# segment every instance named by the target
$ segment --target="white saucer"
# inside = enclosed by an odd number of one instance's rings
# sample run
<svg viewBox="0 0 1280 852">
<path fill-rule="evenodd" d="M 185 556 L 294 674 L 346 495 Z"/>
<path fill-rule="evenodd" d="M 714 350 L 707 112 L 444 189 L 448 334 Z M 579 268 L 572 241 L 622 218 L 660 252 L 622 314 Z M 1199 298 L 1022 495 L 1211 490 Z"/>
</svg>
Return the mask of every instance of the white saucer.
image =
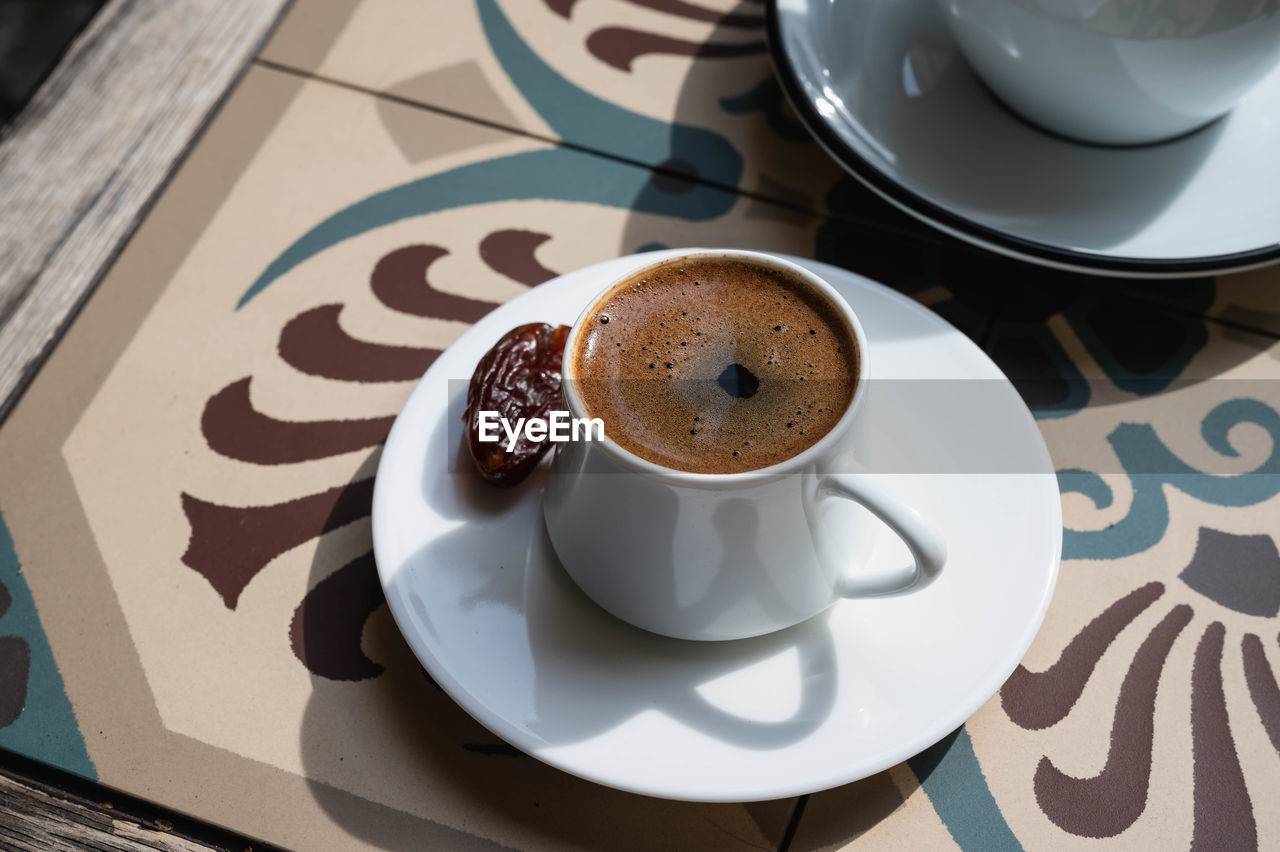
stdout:
<svg viewBox="0 0 1280 852">
<path fill-rule="evenodd" d="M 1280 68 L 1268 77 L 1225 119 L 1167 144 L 1134 148 L 1112 148 L 1073 143 L 1034 128 L 1010 113 L 980 84 L 955 46 L 934 0 L 773 0 L 768 7 L 769 40 L 775 68 L 796 112 L 829 153 L 862 182 L 895 205 L 950 234 L 994 251 L 1051 266 L 1097 273 L 1147 277 L 1202 275 L 1263 265 L 1280 259 L 1280 106 Z"/>
<path fill-rule="evenodd" d="M 925 308 L 879 284 L 824 264 L 792 257 L 829 281 L 850 303 L 866 328 L 872 381 L 865 412 L 877 415 L 872 439 L 883 458 L 910 459 L 916 470 L 945 469 L 956 459 L 1003 458 L 1011 438 L 1025 447 L 1021 473 L 879 473 L 890 487 L 939 524 L 951 553 L 942 577 L 925 591 L 891 598 L 845 601 L 805 624 L 770 636 L 724 643 L 685 642 L 651 635 L 613 619 L 584 597 L 563 572 L 547 542 L 539 508 L 545 465 L 514 491 L 498 490 L 479 481 L 460 441 L 466 382 L 481 355 L 509 328 L 532 321 L 571 323 L 591 296 L 639 262 L 634 255 L 589 267 L 547 282 L 492 312 L 441 355 L 414 390 L 392 429 L 379 465 L 373 502 L 373 535 L 379 575 L 394 618 L 422 665 L 465 710 L 506 741 L 555 767 L 606 785 L 653 796 L 702 801 L 751 801 L 788 796 L 844 784 L 885 769 L 923 750 L 959 726 L 998 689 L 1025 653 L 1043 618 L 1057 575 L 1061 541 L 1060 502 L 1053 468 L 1034 421 L 998 368 L 971 341 Z M 872 567 L 892 570 L 907 562 L 905 548 L 886 532 L 876 542 Z M 965 404 L 974 391 L 1016 401 L 999 425 L 987 422 L 987 405 Z M 943 379 L 897 383 L 932 389 L 925 395 L 875 394 L 894 380 Z"/>
</svg>

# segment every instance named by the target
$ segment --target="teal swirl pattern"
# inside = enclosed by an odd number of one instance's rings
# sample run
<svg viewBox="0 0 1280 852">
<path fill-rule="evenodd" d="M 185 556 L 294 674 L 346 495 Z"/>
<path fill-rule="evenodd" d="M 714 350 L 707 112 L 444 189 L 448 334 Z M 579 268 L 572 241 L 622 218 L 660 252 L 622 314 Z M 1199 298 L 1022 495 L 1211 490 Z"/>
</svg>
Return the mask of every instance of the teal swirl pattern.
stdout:
<svg viewBox="0 0 1280 852">
<path fill-rule="evenodd" d="M 1224 401 L 1209 412 L 1202 424 L 1201 433 L 1208 446 L 1227 458 L 1239 456 L 1226 438 L 1233 427 L 1250 422 L 1265 429 L 1273 441 L 1271 455 L 1253 472 L 1229 476 L 1214 475 L 1192 468 L 1168 449 L 1149 424 L 1123 423 L 1107 437 L 1133 487 L 1133 501 L 1125 518 L 1108 528 L 1092 531 L 1064 530 L 1063 558 L 1116 559 L 1144 551 L 1160 541 L 1169 525 L 1169 510 L 1164 488 L 1166 484 L 1196 499 L 1222 506 L 1251 506 L 1280 494 L 1280 414 L 1260 401 L 1248 397 Z M 1102 510 L 1113 503 L 1112 490 L 1096 472 L 1067 468 L 1058 473 L 1062 493 L 1081 493 Z"/>
</svg>

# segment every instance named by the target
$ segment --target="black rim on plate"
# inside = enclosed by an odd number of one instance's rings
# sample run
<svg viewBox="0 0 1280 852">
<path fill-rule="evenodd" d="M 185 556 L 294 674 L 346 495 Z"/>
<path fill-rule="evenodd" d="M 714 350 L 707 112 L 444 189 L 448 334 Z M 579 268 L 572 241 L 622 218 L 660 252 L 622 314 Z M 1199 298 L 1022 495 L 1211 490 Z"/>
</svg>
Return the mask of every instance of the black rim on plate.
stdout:
<svg viewBox="0 0 1280 852">
<path fill-rule="evenodd" d="M 766 24 L 769 53 L 776 75 L 791 106 L 810 132 L 833 159 L 859 180 L 891 202 L 933 226 L 973 240 L 989 248 L 998 248 L 1028 259 L 1045 261 L 1083 271 L 1138 275 L 1180 275 L 1221 272 L 1262 265 L 1280 258 L 1280 244 L 1234 253 L 1178 259 L 1144 259 L 1102 255 L 1060 247 L 1022 238 L 958 215 L 920 195 L 887 175 L 840 139 L 818 112 L 804 92 L 799 76 L 784 50 L 777 0 L 766 2 Z"/>
</svg>

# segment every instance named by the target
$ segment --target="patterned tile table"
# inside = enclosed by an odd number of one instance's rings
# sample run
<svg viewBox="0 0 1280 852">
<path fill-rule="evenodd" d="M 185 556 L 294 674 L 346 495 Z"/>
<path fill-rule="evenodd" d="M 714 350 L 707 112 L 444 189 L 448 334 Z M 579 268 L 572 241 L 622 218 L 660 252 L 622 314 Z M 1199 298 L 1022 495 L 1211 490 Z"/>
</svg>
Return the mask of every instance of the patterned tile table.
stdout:
<svg viewBox="0 0 1280 852">
<path fill-rule="evenodd" d="M 862 848 L 1280 847 L 1280 719 L 1280 294 L 1280 271 L 1142 286 L 1038 269 L 945 240 L 869 196 L 824 157 L 783 105 L 763 51 L 760 4 L 671 0 L 300 0 L 212 123 L 0 431 L 0 746 L 268 841 L 296 848 Z M 798 799 L 735 805 L 684 804 L 623 794 L 557 772 L 495 739 L 439 692 L 408 651 L 381 600 L 370 549 L 369 500 L 380 444 L 416 377 L 470 324 L 496 305 L 561 272 L 645 247 L 735 245 L 816 257 L 870 275 L 931 307 L 981 344 L 1012 377 L 1034 410 L 1059 472 L 1066 527 L 1061 582 L 1043 629 L 1020 669 L 971 722 L 928 751 L 875 778 Z"/>
</svg>

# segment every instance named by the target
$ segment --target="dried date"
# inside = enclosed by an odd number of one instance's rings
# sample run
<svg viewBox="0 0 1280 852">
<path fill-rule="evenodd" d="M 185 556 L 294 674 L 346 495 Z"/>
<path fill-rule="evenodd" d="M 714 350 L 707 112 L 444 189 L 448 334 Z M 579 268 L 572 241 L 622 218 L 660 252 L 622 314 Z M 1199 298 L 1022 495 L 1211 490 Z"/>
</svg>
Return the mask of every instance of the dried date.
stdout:
<svg viewBox="0 0 1280 852">
<path fill-rule="evenodd" d="M 550 411 L 564 409 L 561 385 L 562 357 L 570 327 L 533 323 L 516 327 L 500 339 L 479 362 L 470 383 L 464 420 L 467 426 L 469 449 L 482 477 L 491 484 L 507 487 L 517 484 L 527 476 L 549 446 L 548 441 L 532 442 L 521 434 L 509 453 L 505 436 L 498 443 L 480 442 L 479 437 L 479 412 L 494 411 L 513 425 L 523 418 L 546 418 Z"/>
</svg>

